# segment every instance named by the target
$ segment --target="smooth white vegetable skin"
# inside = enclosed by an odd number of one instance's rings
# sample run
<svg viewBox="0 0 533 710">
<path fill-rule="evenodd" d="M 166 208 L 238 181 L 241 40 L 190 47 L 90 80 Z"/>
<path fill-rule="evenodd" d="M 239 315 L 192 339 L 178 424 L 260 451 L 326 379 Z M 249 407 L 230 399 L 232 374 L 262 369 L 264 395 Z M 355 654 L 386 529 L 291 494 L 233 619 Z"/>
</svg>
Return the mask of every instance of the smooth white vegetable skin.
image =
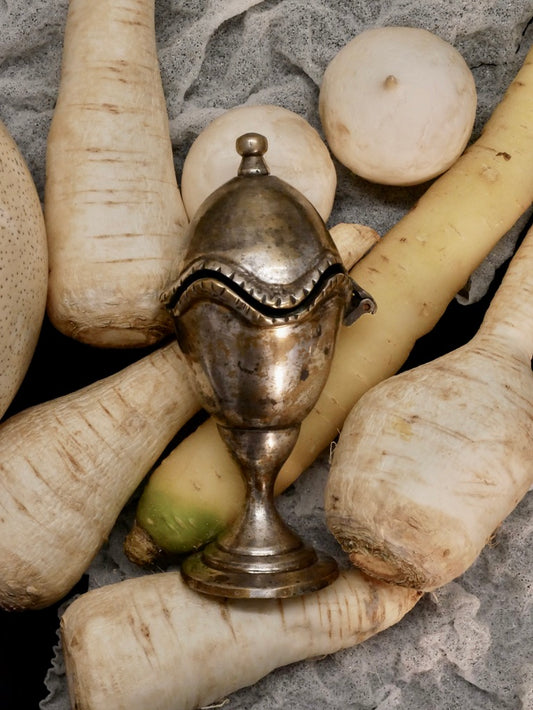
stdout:
<svg viewBox="0 0 533 710">
<path fill-rule="evenodd" d="M 269 142 L 265 160 L 271 174 L 286 181 L 301 192 L 317 210 L 325 222 L 329 218 L 333 204 L 337 182 L 335 168 L 328 150 L 317 131 L 302 117 L 287 109 L 274 105 L 242 105 L 229 110 L 212 121 L 194 140 L 184 162 L 181 181 L 181 191 L 186 211 L 191 218 L 205 198 L 217 188 L 236 175 L 241 159 L 235 148 L 236 138 L 247 132 L 257 132 L 265 136 Z"/>
<path fill-rule="evenodd" d="M 32 177 L 18 147 L 4 125 L 0 123 L 0 362 L 0 418 L 3 416 L 18 390 L 26 373 L 35 349 L 40 332 L 45 311 L 48 276 L 48 258 L 45 225 L 39 197 Z"/>
<path fill-rule="evenodd" d="M 173 330 L 171 320 L 159 299 L 183 247 L 183 238 L 187 221 L 175 174 L 166 107 L 156 51 L 154 20 L 154 0 L 71 0 L 66 21 L 60 87 L 47 144 L 47 175 L 45 189 L 45 214 L 50 246 L 50 271 L 48 313 L 53 325 L 70 337 L 100 347 L 124 347 L 149 345 Z"/>
<path fill-rule="evenodd" d="M 119 372 L 79 391 L 23 411 L 5 421 L 0 428 L 0 607 L 7 609 L 24 609 L 44 607 L 57 601 L 67 593 L 83 574 L 108 535 L 120 511 L 150 468 L 179 429 L 200 406 L 189 382 L 188 371 L 175 343 L 154 352 Z"/>
<path fill-rule="evenodd" d="M 349 414 L 334 453 L 326 494 L 327 523 L 355 564 L 376 577 L 426 590 L 434 589 L 461 575 L 475 560 L 489 539 L 533 484 L 533 374 L 530 366 L 533 352 L 533 227 L 513 260 L 476 336 L 466 345 L 438 359 L 384 381 L 366 393 Z"/>
<path fill-rule="evenodd" d="M 225 600 L 199 594 L 187 588 L 178 572 L 149 575 L 107 586 L 82 595 L 68 607 L 61 620 L 61 631 L 72 707 L 81 710 L 194 710 L 255 682 L 276 668 L 299 660 L 332 653 L 359 643 L 397 622 L 414 606 L 420 595 L 412 590 L 368 580 L 356 570 L 348 570 L 330 586 L 313 594 L 278 600 Z"/>
<path fill-rule="evenodd" d="M 477 101 L 475 82 L 470 70 L 460 53 L 451 45 L 432 33 L 420 28 L 394 26 L 365 30 L 343 47 L 327 66 L 320 88 L 319 107 L 322 124 L 330 149 L 340 161 L 355 173 L 373 182 L 396 185 L 413 185 L 432 178 L 445 171 L 459 156 L 466 146 L 474 124 Z"/>
<path fill-rule="evenodd" d="M 148 355 L 126 368 L 81 390 L 23 411 L 7 420 L 0 427 L 0 607 L 11 609 L 38 608 L 54 603 L 67 593 L 81 576 L 106 538 L 123 506 L 175 434 L 201 406 L 187 366 L 175 342 Z M 342 254 L 349 252 L 351 239 L 359 239 L 368 249 L 375 236 L 371 229 L 343 224 L 339 248 Z"/>
</svg>

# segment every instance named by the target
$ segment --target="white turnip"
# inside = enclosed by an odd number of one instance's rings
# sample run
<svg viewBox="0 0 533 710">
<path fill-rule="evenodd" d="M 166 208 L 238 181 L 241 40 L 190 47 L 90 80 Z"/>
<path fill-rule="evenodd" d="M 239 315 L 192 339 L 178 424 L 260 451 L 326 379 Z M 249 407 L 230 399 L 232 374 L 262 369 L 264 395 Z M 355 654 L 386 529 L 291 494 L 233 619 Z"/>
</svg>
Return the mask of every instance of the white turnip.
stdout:
<svg viewBox="0 0 533 710">
<path fill-rule="evenodd" d="M 450 167 L 464 150 L 470 137 L 476 116 L 477 96 L 473 75 L 460 53 L 450 44 L 433 33 L 421 28 L 396 26 L 371 28 L 356 36 L 335 55 L 325 70 L 320 88 L 319 107 L 322 124 L 329 146 L 337 158 L 353 172 L 374 182 L 396 185 L 413 185 L 435 177 Z"/>
<path fill-rule="evenodd" d="M 255 105 L 245 104 L 231 109 L 223 113 L 206 126 L 193 143 L 185 159 L 182 174 L 181 187 L 184 205 L 191 219 L 201 202 L 217 188 L 236 175 L 240 159 L 235 150 L 236 139 L 242 134 L 253 131 L 264 135 L 268 141 L 268 152 L 265 159 L 271 173 L 284 180 L 300 191 L 315 207 L 324 221 L 328 220 L 333 205 L 337 181 L 336 170 L 328 150 L 317 131 L 300 115 L 276 105 Z"/>
</svg>

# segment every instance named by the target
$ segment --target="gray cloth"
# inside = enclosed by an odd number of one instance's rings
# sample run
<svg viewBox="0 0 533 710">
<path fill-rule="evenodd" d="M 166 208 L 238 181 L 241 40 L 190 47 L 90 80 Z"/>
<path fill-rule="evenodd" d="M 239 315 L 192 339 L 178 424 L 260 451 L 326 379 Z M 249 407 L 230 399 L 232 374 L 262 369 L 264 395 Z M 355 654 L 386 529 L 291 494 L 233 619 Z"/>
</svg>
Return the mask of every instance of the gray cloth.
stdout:
<svg viewBox="0 0 533 710">
<path fill-rule="evenodd" d="M 328 62 L 347 41 L 366 28 L 389 24 L 418 26 L 433 31 L 459 48 L 473 72 L 478 90 L 478 112 L 473 137 L 477 135 L 517 71 L 532 41 L 532 0 L 366 0 L 156 0 L 156 21 L 159 53 L 178 177 L 191 142 L 207 123 L 227 109 L 243 103 L 274 103 L 297 112 L 321 132 L 317 108 L 319 81 Z M 438 710 L 531 710 L 533 706 L 532 600 L 533 580 L 532 496 L 531 492 L 496 533 L 492 546 L 486 548 L 477 562 L 459 579 L 423 599 L 401 623 L 360 646 L 323 659 L 304 662 L 278 670 L 253 687 L 236 692 L 225 706 L 229 709 L 264 710 L 311 708 L 397 710 L 434 708 Z M 57 93 L 67 0 L 5 0 L 0 3 L 0 116 L 17 142 L 43 195 L 46 139 Z M 338 190 L 330 224 L 342 221 L 368 224 L 383 235 L 415 202 L 426 187 L 386 188 L 359 180 L 337 162 Z M 283 512 L 306 537 L 339 556 L 338 547 L 324 528 L 322 491 L 328 464 L 323 456 L 281 501 Z M 141 573 L 123 557 L 122 542 L 135 509 L 132 503 L 118 521 L 109 542 L 89 569 L 90 585 L 96 587 Z M 512 253 L 521 222 L 478 270 L 459 299 L 466 304 L 481 298 L 499 264 Z M 60 648 L 47 678 L 50 697 L 42 703 L 43 710 L 65 710 L 69 708 Z"/>
</svg>

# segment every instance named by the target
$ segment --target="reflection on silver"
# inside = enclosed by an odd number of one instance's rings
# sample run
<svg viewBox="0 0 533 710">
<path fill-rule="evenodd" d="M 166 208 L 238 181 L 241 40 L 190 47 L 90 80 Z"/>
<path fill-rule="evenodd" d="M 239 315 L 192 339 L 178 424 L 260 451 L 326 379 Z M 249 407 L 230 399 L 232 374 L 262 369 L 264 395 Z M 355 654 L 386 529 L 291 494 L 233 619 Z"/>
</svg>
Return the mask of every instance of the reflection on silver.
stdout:
<svg viewBox="0 0 533 710">
<path fill-rule="evenodd" d="M 204 408 L 217 420 L 219 433 L 242 470 L 248 492 L 242 514 L 233 527 L 182 564 L 182 574 L 189 584 L 199 591 L 229 597 L 263 597 L 288 596 L 318 589 L 334 580 L 338 573 L 336 563 L 307 546 L 281 518 L 274 504 L 273 488 L 276 475 L 295 445 L 301 423 L 317 401 L 328 376 L 339 326 L 375 310 L 373 298 L 357 286 L 345 271 L 336 248 L 320 216 L 303 195 L 282 180 L 269 174 L 263 156 L 267 149 L 266 137 L 250 132 L 238 138 L 236 148 L 242 158 L 238 174 L 206 199 L 190 224 L 189 246 L 178 278 L 162 296 L 173 317 L 177 339 L 194 376 Z"/>
</svg>

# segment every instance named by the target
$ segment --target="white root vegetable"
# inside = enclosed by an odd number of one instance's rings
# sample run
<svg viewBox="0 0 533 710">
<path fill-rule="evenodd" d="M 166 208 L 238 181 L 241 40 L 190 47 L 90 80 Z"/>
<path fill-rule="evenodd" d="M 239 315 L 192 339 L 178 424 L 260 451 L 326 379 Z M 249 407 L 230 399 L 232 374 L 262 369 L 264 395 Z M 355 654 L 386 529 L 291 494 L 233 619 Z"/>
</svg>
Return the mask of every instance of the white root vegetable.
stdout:
<svg viewBox="0 0 533 710">
<path fill-rule="evenodd" d="M 329 654 L 357 644 L 399 621 L 417 602 L 420 594 L 413 590 L 369 580 L 355 570 L 344 571 L 331 586 L 312 594 L 280 600 L 224 600 L 198 594 L 186 587 L 178 571 L 148 575 L 93 590 L 81 596 L 68 607 L 61 620 L 61 631 L 71 703 L 78 710 L 191 710 L 215 701 L 240 688 L 254 683 L 277 667 L 315 656 Z"/>
<path fill-rule="evenodd" d="M 158 350 L 117 373 L 79 391 L 28 409 L 11 417 L 0 426 L 0 607 L 7 609 L 40 608 L 56 602 L 69 591 L 82 575 L 106 538 L 124 504 L 179 429 L 199 407 L 195 393 L 188 384 L 188 372 L 176 343 Z"/>
<path fill-rule="evenodd" d="M 473 76 L 461 54 L 450 44 L 427 30 L 411 27 L 390 26 L 369 29 L 356 36 L 335 55 L 325 70 L 320 89 L 319 107 L 322 124 L 329 146 L 337 158 L 355 173 L 374 182 L 396 185 L 413 185 L 435 177 L 451 166 L 463 151 L 471 135 L 476 113 L 477 95 Z"/>
<path fill-rule="evenodd" d="M 284 180 L 304 194 L 325 221 L 329 218 L 334 200 L 337 181 L 336 171 L 329 152 L 317 131 L 302 117 L 287 109 L 274 105 L 253 105 L 245 104 L 228 110 L 212 121 L 195 139 L 184 161 L 181 183 L 181 190 L 186 210 L 191 219 L 203 200 L 217 188 L 237 174 L 240 159 L 235 150 L 236 139 L 242 134 L 253 131 L 263 134 L 268 139 L 268 151 L 266 161 L 271 174 Z"/>
<path fill-rule="evenodd" d="M 45 193 L 45 216 L 50 246 L 50 270 L 48 313 L 51 321 L 62 333 L 92 345 L 107 347 L 141 346 L 153 343 L 172 330 L 171 320 L 159 300 L 159 295 L 170 278 L 175 260 L 180 257 L 187 220 L 175 175 L 166 106 L 157 58 L 154 22 L 154 0 L 71 0 L 66 21 L 60 88 L 48 139 Z"/>
<path fill-rule="evenodd" d="M 350 223 L 338 223 L 329 230 L 335 244 L 341 257 L 343 263 L 347 270 L 351 270 L 362 258 L 366 256 L 379 240 L 380 236 L 374 228 L 365 225 Z"/>
<path fill-rule="evenodd" d="M 475 337 L 464 346 L 440 358 L 386 380 L 363 395 L 346 420 L 334 455 L 326 492 L 327 523 L 356 566 L 380 578 L 426 590 L 441 586 L 462 574 L 473 563 L 493 533 L 533 484 L 533 373 L 531 367 L 533 351 L 533 226 L 515 255 Z"/>
<path fill-rule="evenodd" d="M 167 553 L 178 554 L 200 547 L 226 527 L 240 511 L 244 501 L 244 482 L 241 474 L 231 478 L 221 476 L 218 469 L 218 457 L 214 456 L 212 446 L 203 447 L 203 442 L 196 437 L 193 449 L 188 452 L 181 447 L 176 455 L 170 454 L 152 472 L 144 489 L 137 508 L 135 524 L 125 540 L 125 551 L 129 559 L 140 565 L 152 565 L 163 549 Z M 374 246 L 380 238 L 376 231 L 367 226 L 342 223 L 333 227 L 330 232 L 345 266 L 349 268 Z M 198 462 L 205 450 L 206 456 L 204 462 L 190 470 L 186 461 L 193 455 Z M 222 456 L 227 455 L 227 449 L 219 436 L 217 440 Z M 206 430 L 201 426 L 196 432 Z"/>
<path fill-rule="evenodd" d="M 18 147 L 5 126 L 0 122 L 0 308 L 0 418 L 4 415 L 18 390 L 26 373 L 36 347 L 45 311 L 48 276 L 48 261 L 45 225 L 39 197 L 32 177 Z"/>
</svg>

